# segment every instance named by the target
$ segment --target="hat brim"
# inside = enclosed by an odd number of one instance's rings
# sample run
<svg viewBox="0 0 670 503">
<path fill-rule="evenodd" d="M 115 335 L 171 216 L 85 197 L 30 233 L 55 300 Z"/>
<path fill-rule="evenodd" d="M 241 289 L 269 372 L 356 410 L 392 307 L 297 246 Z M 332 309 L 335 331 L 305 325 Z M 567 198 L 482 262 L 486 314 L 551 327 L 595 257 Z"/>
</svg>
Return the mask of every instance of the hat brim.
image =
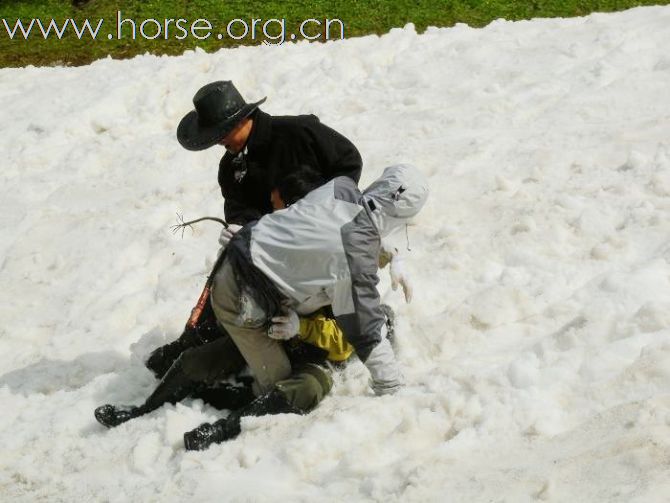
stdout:
<svg viewBox="0 0 670 503">
<path fill-rule="evenodd" d="M 217 144 L 245 118 L 252 114 L 268 98 L 264 98 L 254 103 L 247 104 L 241 108 L 239 112 L 233 117 L 218 124 L 208 127 L 203 127 L 199 124 L 197 112 L 194 110 L 188 113 L 180 122 L 177 129 L 177 138 L 180 144 L 187 150 L 196 151 L 204 150 L 212 146 Z"/>
</svg>

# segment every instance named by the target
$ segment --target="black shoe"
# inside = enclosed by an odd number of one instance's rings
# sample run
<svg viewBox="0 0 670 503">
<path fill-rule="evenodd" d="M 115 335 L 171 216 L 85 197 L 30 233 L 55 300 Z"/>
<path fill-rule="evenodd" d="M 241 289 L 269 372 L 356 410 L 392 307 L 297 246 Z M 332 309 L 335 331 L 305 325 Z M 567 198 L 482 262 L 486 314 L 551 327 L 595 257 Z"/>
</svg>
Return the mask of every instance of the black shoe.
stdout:
<svg viewBox="0 0 670 503">
<path fill-rule="evenodd" d="M 109 428 L 115 427 L 133 418 L 137 417 L 137 407 L 127 406 L 115 406 L 110 404 L 106 404 L 97 408 L 94 412 L 96 420 L 103 425 Z"/>
<path fill-rule="evenodd" d="M 191 431 L 184 433 L 184 440 L 185 449 L 190 451 L 197 450 L 205 450 L 215 443 L 219 443 L 233 438 L 238 435 L 240 430 L 239 421 L 239 416 L 235 419 L 228 420 L 230 418 L 222 419 L 212 424 L 208 423 L 203 424 Z"/>
<path fill-rule="evenodd" d="M 195 328 L 187 327 L 178 339 L 154 350 L 149 356 L 145 364 L 148 369 L 152 371 L 157 378 L 161 379 L 179 356 L 187 349 L 198 346 L 213 341 L 226 333 L 217 323 L 213 310 L 208 302 L 202 315 L 201 320 Z"/>
<path fill-rule="evenodd" d="M 181 354 L 185 348 L 183 347 L 180 338 L 170 343 L 155 349 L 149 356 L 145 364 L 148 369 L 152 371 L 155 376 L 159 379 L 161 379 L 174 362 Z"/>
<path fill-rule="evenodd" d="M 247 406 L 237 411 L 233 411 L 229 416 L 212 424 L 206 423 L 191 431 L 184 434 L 184 443 L 186 450 L 204 450 L 213 444 L 222 442 L 236 437 L 241 431 L 241 417 L 248 416 L 254 416 L 271 415 L 283 413 L 291 413 L 304 414 L 305 412 L 291 404 L 284 393 L 276 388 L 271 391 L 257 398 Z"/>
</svg>

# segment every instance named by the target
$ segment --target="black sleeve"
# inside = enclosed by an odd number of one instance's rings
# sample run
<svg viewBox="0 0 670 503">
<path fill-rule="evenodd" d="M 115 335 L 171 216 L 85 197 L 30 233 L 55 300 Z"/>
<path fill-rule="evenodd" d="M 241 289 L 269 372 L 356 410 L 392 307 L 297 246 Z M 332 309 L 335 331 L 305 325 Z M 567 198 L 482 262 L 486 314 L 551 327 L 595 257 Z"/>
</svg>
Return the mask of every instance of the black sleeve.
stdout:
<svg viewBox="0 0 670 503">
<path fill-rule="evenodd" d="M 224 213 L 225 221 L 229 224 L 233 224 L 244 225 L 252 221 L 257 220 L 262 216 L 261 212 L 254 208 L 248 206 L 235 199 L 234 197 L 224 197 Z"/>
<path fill-rule="evenodd" d="M 224 201 L 224 217 L 227 223 L 242 225 L 258 219 L 262 216 L 262 212 L 257 208 L 249 204 L 248 197 L 243 192 L 241 186 L 233 180 L 232 171 L 229 166 L 231 158 L 230 154 L 226 153 L 221 160 L 219 165 L 218 180 Z"/>
<path fill-rule="evenodd" d="M 358 150 L 351 141 L 341 134 L 326 125 L 319 122 L 318 118 L 314 117 L 315 121 L 310 129 L 312 134 L 315 147 L 315 153 L 319 161 L 324 176 L 329 180 L 339 176 L 346 176 L 358 183 L 361 175 L 362 167 L 362 159 Z"/>
</svg>

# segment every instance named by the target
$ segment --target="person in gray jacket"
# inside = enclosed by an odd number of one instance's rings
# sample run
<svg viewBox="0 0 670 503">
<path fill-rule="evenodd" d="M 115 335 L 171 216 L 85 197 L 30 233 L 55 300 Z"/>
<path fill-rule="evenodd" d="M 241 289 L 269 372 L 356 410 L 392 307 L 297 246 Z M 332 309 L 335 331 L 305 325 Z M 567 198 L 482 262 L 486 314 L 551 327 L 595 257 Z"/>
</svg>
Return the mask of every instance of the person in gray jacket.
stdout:
<svg viewBox="0 0 670 503">
<path fill-rule="evenodd" d="M 291 365 L 280 341 L 294 336 L 298 332 L 299 316 L 330 304 L 337 323 L 370 373 L 372 390 L 379 395 L 393 393 L 403 385 L 403 379 L 392 348 L 385 334 L 385 319 L 376 285 L 382 238 L 403 227 L 424 205 L 428 195 L 428 181 L 422 173 L 410 165 L 395 165 L 385 169 L 383 175 L 361 193 L 351 178 L 339 177 L 314 190 L 286 209 L 272 213 L 245 227 L 232 239 L 226 250 L 226 258 L 214 281 L 211 302 L 218 321 L 225 327 L 251 369 L 259 397 L 248 407 L 212 424 L 206 423 L 184 435 L 186 449 L 203 449 L 214 443 L 232 438 L 239 433 L 241 416 L 291 412 L 306 413 L 317 404 L 321 397 L 307 398 L 304 393 L 293 393 L 295 383 L 288 379 L 292 372 Z"/>
<path fill-rule="evenodd" d="M 427 179 L 415 168 L 407 164 L 387 167 L 382 176 L 362 193 L 350 179 L 339 177 L 316 189 L 287 209 L 268 215 L 245 227 L 226 249 L 227 258 L 213 285 L 212 304 L 217 318 L 229 332 L 254 373 L 260 392 L 267 391 L 279 379 L 291 371 L 280 344 L 268 338 L 268 323 L 270 338 L 292 337 L 296 333 L 298 315 L 312 312 L 320 307 L 331 305 L 337 323 L 371 373 L 373 390 L 380 395 L 395 390 L 401 382 L 390 345 L 383 335 L 384 319 L 376 286 L 381 239 L 402 226 L 422 208 L 428 193 Z"/>
<path fill-rule="evenodd" d="M 370 373 L 372 390 L 379 395 L 393 393 L 403 385 L 403 378 L 386 334 L 385 315 L 376 286 L 382 239 L 405 225 L 424 205 L 428 195 L 428 181 L 419 170 L 409 165 L 395 165 L 385 169 L 383 175 L 361 193 L 353 180 L 347 177 L 338 177 L 315 189 L 293 204 L 246 225 L 233 238 L 225 249 L 225 259 L 213 282 L 211 303 L 218 322 L 225 328 L 253 374 L 256 399 L 213 424 L 206 423 L 183 435 L 186 450 L 200 450 L 237 436 L 243 416 L 291 412 L 304 414 L 312 410 L 330 390 L 332 383 L 329 375 L 313 364 L 293 369 L 282 343 L 296 335 L 299 329 L 299 315 L 311 313 L 324 306 L 330 306 L 337 323 Z M 151 411 L 167 401 L 174 402 L 184 398 L 191 387 L 195 370 L 179 358 L 172 366 L 159 386 L 143 405 L 126 409 L 108 404 L 96 409 L 96 417 L 101 423 L 111 427 Z M 217 374 L 217 369 L 207 368 L 208 373 Z"/>
</svg>

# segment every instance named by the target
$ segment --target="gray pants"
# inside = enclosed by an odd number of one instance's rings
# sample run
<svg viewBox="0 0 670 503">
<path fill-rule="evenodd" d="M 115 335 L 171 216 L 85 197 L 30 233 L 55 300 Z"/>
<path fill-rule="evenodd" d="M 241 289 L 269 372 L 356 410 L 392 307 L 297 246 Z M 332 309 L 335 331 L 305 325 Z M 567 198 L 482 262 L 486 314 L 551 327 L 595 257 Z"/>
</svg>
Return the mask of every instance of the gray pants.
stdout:
<svg viewBox="0 0 670 503">
<path fill-rule="evenodd" d="M 262 394 L 268 392 L 280 381 L 289 377 L 292 371 L 290 362 L 280 342 L 269 338 L 267 334 L 267 315 L 248 295 L 241 291 L 229 262 L 225 259 L 223 264 L 214 278 L 211 295 L 211 302 L 216 318 L 224 327 L 253 373 L 255 380 L 255 394 Z"/>
</svg>

